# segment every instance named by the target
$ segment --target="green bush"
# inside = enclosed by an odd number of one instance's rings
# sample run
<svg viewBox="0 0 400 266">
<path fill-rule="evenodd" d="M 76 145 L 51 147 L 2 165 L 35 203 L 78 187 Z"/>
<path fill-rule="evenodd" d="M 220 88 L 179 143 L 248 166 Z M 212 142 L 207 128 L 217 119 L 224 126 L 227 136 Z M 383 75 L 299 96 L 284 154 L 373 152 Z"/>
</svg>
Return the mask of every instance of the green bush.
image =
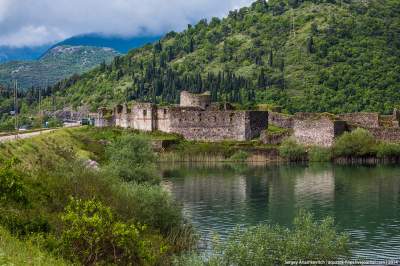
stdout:
<svg viewBox="0 0 400 266">
<path fill-rule="evenodd" d="M 308 157 L 309 161 L 314 162 L 328 162 L 332 160 L 332 150 L 329 148 L 314 146 L 310 148 L 310 149 L 308 152 Z"/>
<path fill-rule="evenodd" d="M 375 149 L 376 141 L 372 134 L 364 129 L 358 128 L 351 132 L 346 132 L 341 136 L 337 139 L 334 145 L 334 153 L 335 157 L 341 157 L 341 156 L 345 157 L 352 156 L 361 157 L 375 154 Z"/>
<path fill-rule="evenodd" d="M 306 155 L 306 151 L 304 147 L 296 142 L 294 139 L 290 138 L 283 141 L 279 148 L 279 152 L 280 156 L 290 161 L 299 161 L 304 160 Z"/>
<path fill-rule="evenodd" d="M 108 159 L 108 163 L 105 168 L 106 171 L 121 178 L 123 180 L 129 182 L 135 181 L 136 182 L 144 182 L 157 183 L 159 180 L 155 172 L 155 164 L 156 158 L 149 142 L 145 137 L 133 134 L 128 134 L 120 137 L 113 141 L 106 149 L 106 154 Z"/>
<path fill-rule="evenodd" d="M 171 196 L 171 195 L 159 186 L 144 184 L 129 183 L 121 185 L 115 187 L 114 194 L 117 200 L 116 204 L 114 208 L 120 212 L 118 213 L 127 219 L 133 219 L 139 222 L 160 230 L 165 233 L 181 225 L 183 218 L 181 213 L 181 209 L 175 200 Z"/>
<path fill-rule="evenodd" d="M 236 152 L 230 157 L 230 161 L 241 162 L 243 162 L 247 160 L 249 156 L 250 155 L 246 152 L 242 150 L 240 150 Z"/>
<path fill-rule="evenodd" d="M 146 227 L 129 224 L 118 221 L 111 210 L 100 202 L 95 200 L 86 200 L 88 201 L 77 200 L 72 198 L 62 217 L 64 224 L 64 230 L 62 234 L 62 249 L 66 256 L 73 260 L 77 260 L 83 264 L 87 265 L 102 264 L 135 265 L 154 265 L 167 249 L 161 238 L 157 240 L 159 247 L 155 249 L 152 242 L 144 237 Z"/>
<path fill-rule="evenodd" d="M 14 131 L 15 129 L 15 125 L 13 119 L 9 119 L 1 121 L 0 122 L 0 132 L 7 132 Z"/>
<path fill-rule="evenodd" d="M 284 265 L 286 261 L 307 260 L 334 260 L 351 257 L 349 249 L 350 244 L 349 235 L 337 232 L 334 227 L 334 222 L 332 218 L 326 218 L 320 222 L 315 221 L 310 213 L 301 211 L 294 221 L 293 228 L 289 229 L 280 226 L 264 225 L 260 225 L 243 229 L 237 228 L 229 237 L 226 242 L 216 243 L 212 253 L 207 263 L 199 255 L 184 256 L 177 260 L 177 265 L 189 265 L 185 262 L 190 262 L 191 265 Z"/>
<path fill-rule="evenodd" d="M 25 187 L 19 174 L 8 166 L 0 169 L 0 202 L 7 202 L 12 201 L 25 204 L 27 203 L 27 199 L 25 193 Z"/>
<path fill-rule="evenodd" d="M 377 157 L 380 158 L 384 158 L 399 157 L 400 155 L 400 144 L 390 143 L 384 142 L 380 142 L 376 147 Z"/>
<path fill-rule="evenodd" d="M 50 128 L 62 127 L 63 126 L 63 122 L 59 119 L 54 117 L 52 117 L 47 120 L 47 127 Z"/>
</svg>

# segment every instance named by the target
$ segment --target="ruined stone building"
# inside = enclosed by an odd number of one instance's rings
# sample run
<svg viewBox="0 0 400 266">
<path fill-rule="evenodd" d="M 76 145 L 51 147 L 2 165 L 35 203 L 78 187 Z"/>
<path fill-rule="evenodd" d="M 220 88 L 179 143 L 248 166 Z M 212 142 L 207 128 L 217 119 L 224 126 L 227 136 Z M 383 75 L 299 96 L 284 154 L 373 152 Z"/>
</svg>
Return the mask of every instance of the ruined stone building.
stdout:
<svg viewBox="0 0 400 266">
<path fill-rule="evenodd" d="M 400 112 L 396 109 L 392 115 L 381 115 L 377 113 L 355 113 L 335 115 L 324 113 L 297 113 L 293 115 L 289 115 L 276 112 L 235 110 L 229 103 L 212 103 L 210 93 L 194 94 L 184 91 L 180 93 L 180 105 L 162 106 L 149 103 L 137 103 L 118 105 L 112 110 L 104 108 L 99 108 L 95 124 L 99 127 L 114 126 L 145 131 L 153 131 L 158 130 L 163 132 L 179 134 L 189 140 L 217 141 L 230 140 L 245 141 L 261 136 L 261 142 L 268 144 L 279 144 L 288 137 L 292 137 L 298 142 L 305 145 L 314 145 L 328 147 L 332 146 L 336 138 L 346 131 L 351 131 L 357 128 L 366 128 L 379 141 L 400 142 Z M 269 132 L 267 125 L 273 125 L 285 130 L 278 133 Z"/>
<path fill-rule="evenodd" d="M 153 131 L 157 130 L 168 133 L 174 133 L 182 135 L 185 139 L 192 140 L 217 141 L 224 140 L 237 140 L 241 141 L 248 140 L 259 136 L 261 132 L 267 128 L 268 120 L 268 112 L 264 111 L 250 111 L 234 110 L 231 105 L 227 104 L 212 103 L 210 93 L 194 94 L 184 91 L 180 95 L 180 105 L 176 106 L 160 106 L 149 103 L 135 103 L 128 105 L 119 105 L 111 111 L 104 108 L 100 109 L 96 121 L 96 126 L 100 127 L 109 126 L 116 126 L 124 128 L 130 128 L 145 131 Z"/>
<path fill-rule="evenodd" d="M 364 112 L 343 114 L 337 115 L 318 113 L 297 113 L 293 115 L 282 114 L 274 112 L 269 112 L 269 119 L 268 123 L 282 128 L 288 129 L 291 135 L 300 143 L 306 145 L 313 145 L 329 147 L 334 144 L 335 139 L 346 131 L 351 131 L 357 128 L 363 128 L 369 131 L 377 140 L 391 142 L 400 142 L 400 129 L 399 125 L 400 117 L 400 112 L 395 109 L 392 115 L 381 115 L 377 113 L 370 113 Z M 280 134 L 272 137 L 265 133 L 262 134 L 264 142 L 270 144 L 278 144 L 288 137 L 287 131 Z"/>
</svg>

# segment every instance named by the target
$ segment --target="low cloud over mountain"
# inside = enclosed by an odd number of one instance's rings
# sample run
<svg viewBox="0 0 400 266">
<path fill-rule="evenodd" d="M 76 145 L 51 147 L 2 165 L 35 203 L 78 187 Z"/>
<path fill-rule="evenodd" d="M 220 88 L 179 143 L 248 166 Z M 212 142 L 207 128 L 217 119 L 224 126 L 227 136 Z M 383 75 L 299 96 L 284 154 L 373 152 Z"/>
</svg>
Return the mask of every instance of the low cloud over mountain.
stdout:
<svg viewBox="0 0 400 266">
<path fill-rule="evenodd" d="M 17 46 L 35 46 L 55 42 L 74 35 L 90 32 L 101 32 L 107 34 L 129 36 L 145 34 L 152 34 L 156 35 L 171 30 L 181 30 L 189 23 L 193 23 L 201 18 L 224 15 L 230 10 L 249 4 L 252 0 L 223 0 L 219 1 L 211 0 L 130 0 L 51 0 L 0 0 L 0 45 Z"/>
</svg>

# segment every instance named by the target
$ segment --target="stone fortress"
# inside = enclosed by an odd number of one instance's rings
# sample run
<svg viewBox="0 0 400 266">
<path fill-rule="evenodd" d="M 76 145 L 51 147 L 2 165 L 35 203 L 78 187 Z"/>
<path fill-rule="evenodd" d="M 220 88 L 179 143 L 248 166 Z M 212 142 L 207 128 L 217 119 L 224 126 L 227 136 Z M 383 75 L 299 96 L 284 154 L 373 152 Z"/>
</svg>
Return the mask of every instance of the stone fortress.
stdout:
<svg viewBox="0 0 400 266">
<path fill-rule="evenodd" d="M 273 125 L 287 130 L 272 137 L 268 134 L 268 130 L 261 133 L 261 140 L 265 143 L 274 144 L 278 144 L 289 136 L 293 136 L 299 143 L 306 145 L 314 145 L 328 147 L 332 146 L 336 138 L 345 132 L 354 130 L 357 128 L 363 128 L 369 131 L 377 140 L 389 142 L 400 142 L 400 111 L 395 109 L 392 115 L 381 115 L 377 113 L 371 113 L 363 112 L 342 114 L 336 115 L 325 113 L 297 113 L 293 115 L 289 115 L 276 112 L 269 112 L 269 125 Z"/>
<path fill-rule="evenodd" d="M 245 141 L 260 137 L 261 142 L 268 144 L 279 144 L 286 138 L 292 136 L 300 143 L 306 145 L 315 145 L 329 147 L 333 145 L 335 138 L 347 131 L 351 131 L 359 127 L 367 129 L 379 140 L 393 142 L 400 142 L 400 111 L 395 110 L 393 115 L 380 115 L 376 113 L 355 113 L 336 115 L 321 113 L 297 113 L 293 115 L 289 115 L 271 111 L 252 111 L 236 110 L 229 103 L 213 103 L 208 92 L 201 94 L 193 94 L 183 90 L 180 95 L 180 105 L 160 106 L 149 103 L 137 103 L 118 105 L 112 110 L 100 107 L 95 122 L 96 127 L 114 126 L 145 131 L 159 131 L 178 134 L 189 140 L 212 141 L 232 140 Z M 271 135 L 268 130 L 268 125 L 273 125 L 285 129 L 281 133 Z"/>
<path fill-rule="evenodd" d="M 214 141 L 229 140 L 243 141 L 252 139 L 259 136 L 261 132 L 267 128 L 268 120 L 268 112 L 264 111 L 244 111 L 234 110 L 230 104 L 226 104 L 212 103 L 210 94 L 206 92 L 202 94 L 193 94 L 182 90 L 180 97 L 180 105 L 176 106 L 159 106 L 149 103 L 134 103 L 130 105 L 118 105 L 112 111 L 104 108 L 99 109 L 98 115 L 94 124 L 99 127 L 108 126 L 115 126 L 125 128 L 130 128 L 145 131 L 154 131 L 156 130 L 168 133 L 174 133 L 182 135 L 185 139 L 192 140 Z"/>
</svg>

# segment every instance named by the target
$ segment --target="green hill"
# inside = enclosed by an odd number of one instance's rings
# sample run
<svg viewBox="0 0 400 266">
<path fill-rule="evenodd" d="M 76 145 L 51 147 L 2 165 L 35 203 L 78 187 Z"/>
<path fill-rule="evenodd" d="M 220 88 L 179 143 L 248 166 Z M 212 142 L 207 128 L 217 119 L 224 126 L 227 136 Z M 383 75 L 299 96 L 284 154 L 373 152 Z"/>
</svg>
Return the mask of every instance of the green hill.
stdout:
<svg viewBox="0 0 400 266">
<path fill-rule="evenodd" d="M 75 74 L 80 74 L 100 64 L 104 61 L 110 62 L 118 54 L 115 50 L 108 48 L 103 48 L 83 46 L 58 46 L 51 49 L 38 60 L 34 61 L 14 61 L 2 64 L 0 64 L 0 84 L 8 84 L 12 79 L 17 79 L 21 88 L 36 87 L 42 87 L 47 84 L 52 85 L 61 80 Z"/>
<path fill-rule="evenodd" d="M 271 0 L 267 2 L 260 0 L 247 7 L 233 11 L 225 19 L 214 18 L 210 21 L 203 20 L 181 33 L 170 32 L 158 43 L 133 50 L 123 57 L 116 57 L 110 65 L 103 65 L 76 78 L 57 84 L 55 88 L 77 106 L 88 102 L 94 109 L 100 106 L 128 100 L 141 100 L 157 102 L 178 102 L 179 90 L 188 89 L 193 92 L 211 91 L 214 100 L 248 103 L 268 103 L 283 106 L 288 112 L 303 111 L 334 112 L 375 111 L 389 113 L 395 105 L 400 104 L 400 0 L 343 0 L 283 1 Z"/>
</svg>

